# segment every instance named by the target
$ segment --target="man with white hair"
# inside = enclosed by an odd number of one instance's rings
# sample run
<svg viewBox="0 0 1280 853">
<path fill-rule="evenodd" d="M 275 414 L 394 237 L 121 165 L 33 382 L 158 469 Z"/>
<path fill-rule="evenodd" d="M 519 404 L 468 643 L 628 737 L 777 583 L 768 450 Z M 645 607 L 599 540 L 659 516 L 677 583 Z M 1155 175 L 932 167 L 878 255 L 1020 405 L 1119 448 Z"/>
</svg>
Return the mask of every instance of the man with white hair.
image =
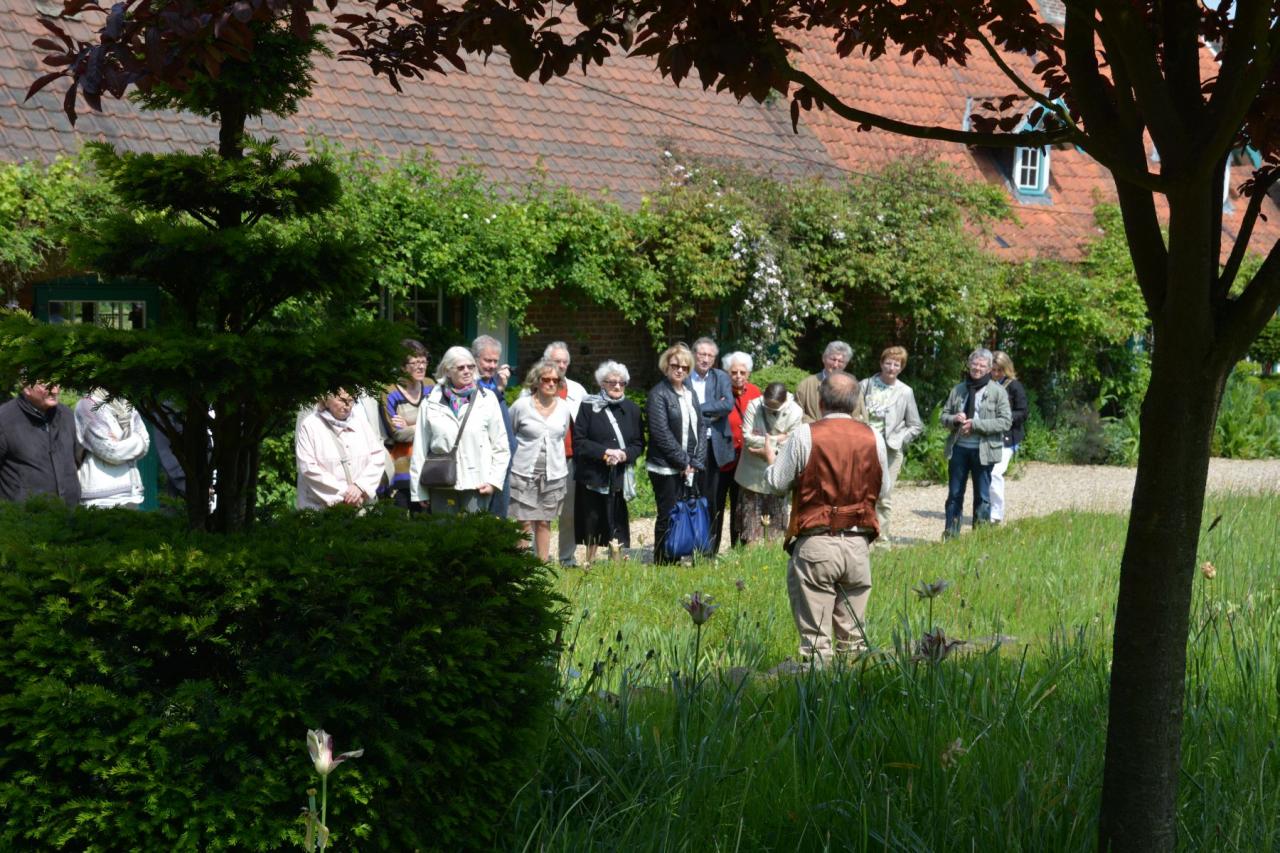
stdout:
<svg viewBox="0 0 1280 853">
<path fill-rule="evenodd" d="M 818 373 L 807 377 L 798 384 L 794 397 L 804 411 L 803 423 L 811 423 L 822 418 L 820 403 L 820 385 L 830 373 L 846 370 L 852 358 L 853 352 L 849 344 L 837 340 L 829 343 L 825 349 L 822 357 L 823 369 Z"/>
<path fill-rule="evenodd" d="M 558 521 L 558 560 L 561 566 L 572 567 L 576 565 L 575 520 L 575 491 L 572 434 L 572 427 L 567 434 L 565 442 L 568 467 L 568 489 Z M 569 345 L 563 341 L 554 341 L 545 348 L 543 358 L 557 365 L 566 380 L 558 395 L 568 403 L 571 418 L 576 420 L 580 404 L 587 395 L 586 387 L 567 376 L 571 360 Z M 521 391 L 521 398 L 529 394 L 528 389 Z"/>
<path fill-rule="evenodd" d="M 694 367 L 685 382 L 694 392 L 701 412 L 708 422 L 706 464 L 698 476 L 700 493 L 707 498 L 710 512 L 712 556 L 719 553 L 724 505 L 724 496 L 719 487 L 721 468 L 732 463 L 736 459 L 729 414 L 734 410 L 734 398 L 730 378 L 726 372 L 714 366 L 719 352 L 717 343 L 711 337 L 701 337 L 693 343 Z"/>
<path fill-rule="evenodd" d="M 510 365 L 501 363 L 502 344 L 492 336 L 480 335 L 472 342 L 471 351 L 476 361 L 478 376 L 476 384 L 493 392 L 500 406 L 503 422 L 507 433 L 510 455 L 515 456 L 516 439 L 504 393 L 511 371 Z M 494 491 L 490 506 L 490 512 L 497 517 L 506 518 L 510 499 L 510 480 L 509 473 L 510 461 L 508 460 L 508 471 L 501 492 Z"/>
</svg>

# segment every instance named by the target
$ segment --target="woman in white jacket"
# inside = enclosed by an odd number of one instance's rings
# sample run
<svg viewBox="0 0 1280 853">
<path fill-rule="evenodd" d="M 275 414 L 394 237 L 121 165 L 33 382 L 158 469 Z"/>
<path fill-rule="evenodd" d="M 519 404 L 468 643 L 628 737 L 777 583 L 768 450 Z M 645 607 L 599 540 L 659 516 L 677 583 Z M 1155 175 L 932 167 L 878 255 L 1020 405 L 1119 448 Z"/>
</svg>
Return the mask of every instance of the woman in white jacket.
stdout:
<svg viewBox="0 0 1280 853">
<path fill-rule="evenodd" d="M 416 501 L 430 500 L 430 512 L 434 514 L 487 511 L 492 494 L 503 489 L 511 453 L 501 408 L 493 392 L 476 384 L 476 360 L 469 349 L 455 346 L 446 351 L 437 369 L 438 383 L 424 399 L 419 410 L 410 469 L 410 500 Z M 429 457 L 443 457 L 454 453 L 456 478 L 452 486 L 425 487 L 421 481 L 423 468 Z"/>
<path fill-rule="evenodd" d="M 386 451 L 380 436 L 376 434 L 364 412 L 354 412 L 356 401 L 342 388 L 330 395 L 298 424 L 295 439 L 295 450 L 298 470 L 296 506 L 300 509 L 321 509 L 341 504 L 361 506 L 372 502 L 384 474 Z"/>
<path fill-rule="evenodd" d="M 75 410 L 76 435 L 86 454 L 77 474 L 81 485 L 81 504 L 92 507 L 140 507 L 146 496 L 137 464 L 148 452 L 150 445 L 149 435 L 141 417 L 131 404 L 120 398 L 111 398 L 103 389 L 96 389 L 78 403 Z"/>
<path fill-rule="evenodd" d="M 733 508 L 743 545 L 765 538 L 782 539 L 789 523 L 789 494 L 773 495 L 764 476 L 768 466 L 766 445 L 778 454 L 793 431 L 803 422 L 804 410 L 787 391 L 786 384 L 774 381 L 766 386 L 761 397 L 749 401 L 743 420 L 743 450 L 735 472 L 735 480 L 739 486 L 738 499 Z"/>
</svg>

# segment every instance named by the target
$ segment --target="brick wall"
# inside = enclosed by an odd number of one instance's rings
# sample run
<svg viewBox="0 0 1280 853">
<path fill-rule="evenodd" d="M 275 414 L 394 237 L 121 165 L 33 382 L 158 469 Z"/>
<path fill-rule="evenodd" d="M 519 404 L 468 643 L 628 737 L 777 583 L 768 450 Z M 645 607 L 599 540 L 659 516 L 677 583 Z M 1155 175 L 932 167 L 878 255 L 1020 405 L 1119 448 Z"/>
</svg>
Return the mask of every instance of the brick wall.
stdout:
<svg viewBox="0 0 1280 853">
<path fill-rule="evenodd" d="M 633 388 L 646 389 L 658 381 L 657 360 L 661 350 L 655 344 L 646 328 L 625 321 L 615 309 L 591 303 L 580 297 L 570 299 L 550 290 L 536 295 L 527 313 L 528 321 L 539 330 L 535 333 L 522 335 L 519 340 L 519 380 L 551 341 L 562 340 L 569 344 L 571 353 L 570 376 L 584 384 L 590 393 L 595 391 L 594 372 L 602 360 L 613 359 L 626 365 L 631 375 Z M 667 323 L 668 337 L 671 341 L 682 340 L 689 344 L 701 334 L 714 334 L 718 312 L 716 302 L 699 302 L 694 320 L 687 323 Z"/>
<path fill-rule="evenodd" d="M 528 369 L 552 341 L 563 340 L 569 345 L 571 358 L 570 376 L 584 384 L 591 394 L 598 390 L 594 380 L 594 371 L 603 360 L 612 359 L 626 365 L 631 375 L 633 387 L 645 388 L 655 380 L 657 354 L 647 330 L 625 321 L 615 309 L 590 303 L 572 304 L 558 298 L 554 291 L 537 295 L 527 312 L 528 322 L 539 330 L 535 333 L 519 336 L 519 380 L 523 381 L 523 372 Z"/>
</svg>

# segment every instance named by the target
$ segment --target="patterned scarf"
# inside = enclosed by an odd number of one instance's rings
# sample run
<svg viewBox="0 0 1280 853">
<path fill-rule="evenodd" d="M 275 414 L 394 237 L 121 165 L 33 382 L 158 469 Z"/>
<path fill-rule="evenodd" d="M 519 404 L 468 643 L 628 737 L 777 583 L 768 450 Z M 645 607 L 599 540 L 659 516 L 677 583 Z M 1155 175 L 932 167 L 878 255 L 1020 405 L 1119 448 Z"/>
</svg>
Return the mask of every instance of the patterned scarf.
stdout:
<svg viewBox="0 0 1280 853">
<path fill-rule="evenodd" d="M 472 384 L 463 388 L 457 388 L 446 382 L 442 388 L 442 394 L 444 399 L 448 404 L 455 415 L 459 414 L 462 407 L 471 401 L 476 391 L 476 385 Z"/>
</svg>

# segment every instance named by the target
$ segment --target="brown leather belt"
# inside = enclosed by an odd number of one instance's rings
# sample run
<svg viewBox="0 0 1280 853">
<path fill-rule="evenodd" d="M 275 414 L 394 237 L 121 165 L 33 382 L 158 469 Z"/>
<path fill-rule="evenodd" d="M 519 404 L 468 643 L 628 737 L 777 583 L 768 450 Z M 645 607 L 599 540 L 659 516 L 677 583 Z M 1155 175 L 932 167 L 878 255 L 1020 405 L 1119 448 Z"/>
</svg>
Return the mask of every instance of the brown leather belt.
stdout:
<svg viewBox="0 0 1280 853">
<path fill-rule="evenodd" d="M 856 527 L 834 530 L 824 527 L 820 527 L 799 531 L 796 537 L 805 536 L 824 536 L 845 537 L 858 536 L 869 537 L 875 535 L 874 529 Z"/>
</svg>

